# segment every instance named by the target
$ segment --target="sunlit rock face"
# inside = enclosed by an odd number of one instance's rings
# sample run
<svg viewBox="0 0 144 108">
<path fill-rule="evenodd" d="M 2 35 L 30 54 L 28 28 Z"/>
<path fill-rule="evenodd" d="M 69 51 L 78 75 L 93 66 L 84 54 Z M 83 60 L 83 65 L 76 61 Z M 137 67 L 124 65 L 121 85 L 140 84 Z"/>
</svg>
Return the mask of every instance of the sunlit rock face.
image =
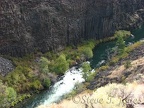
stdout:
<svg viewBox="0 0 144 108">
<path fill-rule="evenodd" d="M 122 29 L 129 29 L 138 27 L 143 24 L 144 14 L 144 0 L 1 0 L 0 3 L 0 54 L 9 54 L 13 56 L 22 56 L 29 52 L 40 51 L 45 52 L 51 50 L 62 50 L 65 46 L 70 44 L 77 45 L 81 40 L 86 39 L 84 40 L 91 39 L 97 39 L 107 37 L 112 35 L 115 30 Z"/>
</svg>

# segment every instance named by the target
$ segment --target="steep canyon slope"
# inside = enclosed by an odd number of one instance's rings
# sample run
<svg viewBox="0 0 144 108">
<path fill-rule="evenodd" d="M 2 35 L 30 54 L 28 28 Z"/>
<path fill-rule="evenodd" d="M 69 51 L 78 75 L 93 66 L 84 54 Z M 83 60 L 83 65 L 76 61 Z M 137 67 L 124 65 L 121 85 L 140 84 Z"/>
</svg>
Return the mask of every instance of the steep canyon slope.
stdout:
<svg viewBox="0 0 144 108">
<path fill-rule="evenodd" d="M 139 27 L 143 23 L 144 19 L 144 0 L 0 0 L 0 54 L 9 54 L 13 56 L 22 56 L 27 53 L 37 51 L 45 52 L 50 50 L 54 50 L 54 51 L 63 49 L 66 45 L 72 45 L 76 46 L 80 41 L 88 39 L 97 39 L 107 37 L 112 35 L 115 30 L 122 29 L 131 29 Z"/>
</svg>

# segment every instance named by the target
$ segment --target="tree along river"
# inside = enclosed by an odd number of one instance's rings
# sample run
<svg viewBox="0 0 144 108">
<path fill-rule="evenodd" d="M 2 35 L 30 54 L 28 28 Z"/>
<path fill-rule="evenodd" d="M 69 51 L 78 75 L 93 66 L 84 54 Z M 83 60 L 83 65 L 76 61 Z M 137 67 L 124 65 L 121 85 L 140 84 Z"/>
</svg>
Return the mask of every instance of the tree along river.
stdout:
<svg viewBox="0 0 144 108">
<path fill-rule="evenodd" d="M 38 94 L 23 102 L 15 106 L 15 108 L 35 108 L 40 105 L 48 105 L 52 103 L 57 102 L 61 100 L 63 96 L 69 93 L 74 89 L 75 85 L 75 84 L 84 82 L 85 80 L 83 79 L 82 70 L 83 69 L 79 68 L 74 67 L 70 69 L 65 73 L 65 75 L 60 78 L 60 80 L 51 87 L 50 90 L 42 92 L 43 93 Z M 110 50 L 115 47 L 115 41 L 110 41 L 112 42 L 108 42 L 100 44 L 94 48 L 93 53 L 94 55 L 90 62 L 92 68 L 96 68 L 106 63 L 110 54 Z M 133 30 L 132 32 L 132 36 L 131 36 L 125 40 L 126 44 L 127 45 L 131 44 L 137 41 L 144 39 L 144 26 L 143 26 L 139 29 Z"/>
</svg>

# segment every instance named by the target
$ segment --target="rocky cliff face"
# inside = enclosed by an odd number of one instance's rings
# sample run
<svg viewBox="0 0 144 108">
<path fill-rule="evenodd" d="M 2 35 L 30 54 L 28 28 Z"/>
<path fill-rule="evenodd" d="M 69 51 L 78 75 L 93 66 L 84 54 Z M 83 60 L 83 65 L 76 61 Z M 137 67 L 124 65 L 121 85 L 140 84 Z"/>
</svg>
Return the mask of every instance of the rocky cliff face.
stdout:
<svg viewBox="0 0 144 108">
<path fill-rule="evenodd" d="M 113 34 L 115 30 L 122 29 L 127 29 L 134 28 L 139 26 L 143 23 L 144 19 L 144 0 L 0 0 L 0 54 L 9 54 L 13 56 L 22 56 L 27 53 L 35 51 L 40 51 L 45 52 L 51 50 L 59 50 L 63 49 L 67 45 L 71 44 L 76 45 L 82 40 L 103 38 L 109 36 Z"/>
</svg>

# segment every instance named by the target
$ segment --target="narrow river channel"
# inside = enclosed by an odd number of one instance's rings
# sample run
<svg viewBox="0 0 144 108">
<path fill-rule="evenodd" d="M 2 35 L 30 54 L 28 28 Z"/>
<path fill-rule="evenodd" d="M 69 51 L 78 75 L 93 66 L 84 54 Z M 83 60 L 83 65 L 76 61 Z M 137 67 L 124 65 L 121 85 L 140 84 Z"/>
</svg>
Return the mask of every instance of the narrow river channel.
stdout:
<svg viewBox="0 0 144 108">
<path fill-rule="evenodd" d="M 32 97 L 26 101 L 17 105 L 15 108 L 35 108 L 40 105 L 44 105 L 49 104 L 60 101 L 64 95 L 65 95 L 71 92 L 74 88 L 76 83 L 81 83 L 85 81 L 82 76 L 82 72 L 81 68 L 77 68 L 73 67 L 74 68 L 69 69 L 64 76 L 62 76 L 60 80 L 52 86 L 50 90 L 49 91 L 45 91 L 39 94 Z M 107 58 L 108 50 L 115 47 L 115 41 L 111 41 L 111 42 L 102 43 L 95 47 L 93 51 L 94 55 L 91 61 L 90 60 L 91 66 L 92 68 L 96 68 L 102 65 L 107 61 L 108 57 Z M 142 28 L 132 31 L 133 36 L 132 36 L 125 40 L 126 44 L 131 44 L 142 39 L 144 39 L 144 26 L 140 27 Z"/>
</svg>

